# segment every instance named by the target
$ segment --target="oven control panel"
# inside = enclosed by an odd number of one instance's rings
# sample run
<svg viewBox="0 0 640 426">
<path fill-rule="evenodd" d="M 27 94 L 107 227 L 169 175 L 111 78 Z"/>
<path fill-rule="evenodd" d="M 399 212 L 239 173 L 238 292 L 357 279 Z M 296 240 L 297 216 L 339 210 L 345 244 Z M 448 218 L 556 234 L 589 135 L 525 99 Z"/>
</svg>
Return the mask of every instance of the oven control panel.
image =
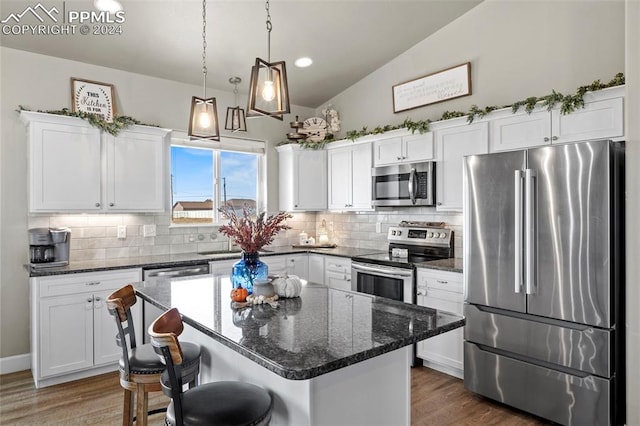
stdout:
<svg viewBox="0 0 640 426">
<path fill-rule="evenodd" d="M 425 245 L 438 245 L 449 246 L 452 235 L 452 231 L 450 229 L 442 228 L 421 228 L 399 227 L 389 227 L 387 238 L 389 242 L 393 242 L 406 244 Z"/>
</svg>

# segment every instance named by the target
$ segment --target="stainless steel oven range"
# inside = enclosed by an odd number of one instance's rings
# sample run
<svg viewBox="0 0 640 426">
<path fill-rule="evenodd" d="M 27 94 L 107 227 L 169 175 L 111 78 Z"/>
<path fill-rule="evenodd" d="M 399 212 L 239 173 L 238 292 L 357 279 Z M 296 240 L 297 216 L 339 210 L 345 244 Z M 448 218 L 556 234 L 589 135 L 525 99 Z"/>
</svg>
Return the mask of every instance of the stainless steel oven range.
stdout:
<svg viewBox="0 0 640 426">
<path fill-rule="evenodd" d="M 402 301 L 409 303 L 416 303 L 415 276 L 416 264 L 425 261 L 450 258 L 454 256 L 454 246 L 453 231 L 444 227 L 442 223 L 426 222 L 411 222 L 403 221 L 397 226 L 390 227 L 387 236 L 389 247 L 387 252 L 365 255 L 352 258 L 352 290 Z"/>
<path fill-rule="evenodd" d="M 403 221 L 398 226 L 390 227 L 387 236 L 389 247 L 387 252 L 365 255 L 352 258 L 352 290 L 365 293 L 410 303 L 416 303 L 416 264 L 427 261 L 454 257 L 454 244 L 453 231 L 444 227 L 443 223 L 425 222 L 411 222 Z M 415 355 L 416 348 L 414 344 L 413 356 L 411 362 L 411 366 L 422 365 L 421 361 Z"/>
</svg>

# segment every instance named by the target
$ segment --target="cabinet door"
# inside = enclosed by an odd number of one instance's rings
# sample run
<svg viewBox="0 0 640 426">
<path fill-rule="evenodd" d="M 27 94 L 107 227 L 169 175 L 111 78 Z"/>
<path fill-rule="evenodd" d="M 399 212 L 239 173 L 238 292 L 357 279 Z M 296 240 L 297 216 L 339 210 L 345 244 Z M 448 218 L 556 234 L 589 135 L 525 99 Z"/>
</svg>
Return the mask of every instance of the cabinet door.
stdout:
<svg viewBox="0 0 640 426">
<path fill-rule="evenodd" d="M 441 160 L 436 166 L 436 195 L 438 211 L 462 211 L 463 173 L 463 156 L 488 153 L 488 122 L 481 122 L 441 130 L 436 132 L 437 149 Z"/>
<path fill-rule="evenodd" d="M 351 146 L 346 148 L 334 149 L 328 151 L 328 180 L 329 184 L 328 199 L 328 209 L 343 210 L 349 207 L 352 197 L 352 187 L 351 183 L 352 173 L 352 155 Z M 369 168 L 369 175 L 371 174 Z"/>
<path fill-rule="evenodd" d="M 135 131 L 123 131 L 116 137 L 105 135 L 107 152 L 107 209 L 112 210 L 145 211 L 164 211 L 165 201 L 165 182 L 167 150 L 166 133 L 147 133 L 137 130 Z"/>
<path fill-rule="evenodd" d="M 97 128 L 61 124 L 32 122 L 30 128 L 30 212 L 61 211 L 84 211 L 101 210 L 101 143 L 100 132 Z"/>
<path fill-rule="evenodd" d="M 351 161 L 351 209 L 360 211 L 365 210 L 372 210 L 372 178 L 371 174 L 372 160 L 372 148 L 370 143 L 357 145 L 352 148 Z"/>
<path fill-rule="evenodd" d="M 94 366 L 117 362 L 120 358 L 122 354 L 122 349 L 116 345 L 115 337 L 117 333 L 117 329 L 114 318 L 108 311 L 105 302 L 111 292 L 111 290 L 94 294 L 94 303 L 93 307 L 94 311 L 94 334 L 93 338 L 94 344 Z M 132 315 L 139 310 L 135 309 L 143 302 L 140 299 L 137 304 L 132 307 Z M 137 323 L 133 326 L 136 330 L 143 325 Z M 138 344 L 143 342 L 137 340 Z"/>
<path fill-rule="evenodd" d="M 327 210 L 327 158 L 325 150 L 300 150 L 295 153 L 297 162 L 294 159 L 294 186 L 295 190 L 294 203 L 294 210 Z"/>
<path fill-rule="evenodd" d="M 545 109 L 541 110 L 536 110 L 530 114 L 524 113 L 513 114 L 509 111 L 500 112 L 500 114 L 506 114 L 502 117 L 492 118 L 489 122 L 490 127 L 489 132 L 490 136 L 489 147 L 491 152 L 520 149 L 537 146 L 550 144 L 551 120 L 551 113 Z"/>
<path fill-rule="evenodd" d="M 403 157 L 404 155 L 403 161 L 408 162 L 412 162 L 432 160 L 434 157 L 434 137 L 432 132 L 428 132 L 423 134 L 418 134 L 402 137 L 404 152 Z"/>
<path fill-rule="evenodd" d="M 302 279 L 307 280 L 308 278 L 308 256 L 305 252 L 305 254 L 292 255 L 288 255 L 286 260 L 287 264 L 287 268 L 286 272 L 290 275 L 295 275 Z"/>
<path fill-rule="evenodd" d="M 264 256 L 259 259 L 266 264 L 267 264 L 268 268 L 268 275 L 283 275 L 287 272 L 287 268 L 286 255 L 277 255 L 275 256 Z"/>
<path fill-rule="evenodd" d="M 88 368 L 93 366 L 93 331 L 94 303 L 92 294 L 75 295 L 55 297 L 43 299 L 39 302 L 40 358 L 40 372 L 42 377 L 46 377 Z"/>
<path fill-rule="evenodd" d="M 324 261 L 325 259 L 323 255 L 312 253 L 308 255 L 309 270 L 308 271 L 308 281 L 310 282 L 323 284 L 325 283 L 324 272 Z"/>
<path fill-rule="evenodd" d="M 587 140 L 615 138 L 620 137 L 624 135 L 623 110 L 623 98 L 609 99 L 585 103 L 584 108 L 577 109 L 570 114 L 562 115 L 558 109 L 552 110 L 552 143 L 562 143 Z"/>
<path fill-rule="evenodd" d="M 373 145 L 374 155 L 374 165 L 377 166 L 395 164 L 403 160 L 402 141 L 402 137 L 397 137 L 374 141 Z"/>
</svg>

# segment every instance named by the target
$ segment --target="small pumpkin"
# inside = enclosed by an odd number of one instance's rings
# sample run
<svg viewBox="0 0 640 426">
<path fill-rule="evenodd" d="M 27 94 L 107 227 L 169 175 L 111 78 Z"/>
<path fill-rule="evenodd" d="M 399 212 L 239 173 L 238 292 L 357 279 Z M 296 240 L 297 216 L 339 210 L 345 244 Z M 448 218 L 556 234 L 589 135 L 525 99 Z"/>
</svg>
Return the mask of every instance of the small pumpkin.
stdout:
<svg viewBox="0 0 640 426">
<path fill-rule="evenodd" d="M 237 302 L 244 302 L 246 299 L 248 295 L 248 290 L 245 288 L 239 287 L 231 290 L 231 297 L 232 301 Z"/>
<path fill-rule="evenodd" d="M 302 287 L 302 283 L 299 277 L 295 275 L 283 275 L 285 276 L 278 277 L 273 280 L 272 283 L 278 296 L 286 298 L 290 298 L 297 297 L 300 295 Z"/>
</svg>

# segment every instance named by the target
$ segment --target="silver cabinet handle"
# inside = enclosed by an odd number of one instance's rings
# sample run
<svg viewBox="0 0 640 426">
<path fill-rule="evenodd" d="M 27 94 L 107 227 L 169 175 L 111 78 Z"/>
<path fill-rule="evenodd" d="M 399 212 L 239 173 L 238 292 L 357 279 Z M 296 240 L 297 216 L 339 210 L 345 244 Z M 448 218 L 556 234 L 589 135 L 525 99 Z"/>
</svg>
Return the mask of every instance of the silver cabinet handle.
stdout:
<svg viewBox="0 0 640 426">
<path fill-rule="evenodd" d="M 95 207 L 100 207 L 101 204 L 98 202 L 96 204 L 95 202 Z"/>
<path fill-rule="evenodd" d="M 435 281 L 441 284 L 448 284 L 448 281 L 438 280 Z"/>
<path fill-rule="evenodd" d="M 92 298 L 88 298 L 87 301 L 87 303 L 92 303 L 93 301 L 93 299 Z"/>
<path fill-rule="evenodd" d="M 550 140 L 549 137 L 544 137 L 543 141 L 544 140 L 546 142 L 548 142 Z"/>
<path fill-rule="evenodd" d="M 102 300 L 101 297 L 96 297 L 95 296 L 94 301 L 99 302 Z"/>
<path fill-rule="evenodd" d="M 553 136 L 551 139 L 553 140 L 551 141 L 555 141 L 559 139 L 558 138 L 557 136 Z"/>
<path fill-rule="evenodd" d="M 109 206 L 112 207 L 115 205 L 114 203 L 110 203 Z"/>
<path fill-rule="evenodd" d="M 442 202 L 437 202 L 437 205 L 440 205 L 438 206 L 442 205 Z"/>
<path fill-rule="evenodd" d="M 296 208 L 299 206 L 297 204 L 293 206 Z"/>
<path fill-rule="evenodd" d="M 87 282 L 86 285 L 88 286 L 92 286 L 99 285 L 102 283 L 99 281 L 95 281 L 91 282 Z"/>
<path fill-rule="evenodd" d="M 398 160 L 402 160 L 402 157 L 398 156 L 397 159 Z"/>
</svg>

